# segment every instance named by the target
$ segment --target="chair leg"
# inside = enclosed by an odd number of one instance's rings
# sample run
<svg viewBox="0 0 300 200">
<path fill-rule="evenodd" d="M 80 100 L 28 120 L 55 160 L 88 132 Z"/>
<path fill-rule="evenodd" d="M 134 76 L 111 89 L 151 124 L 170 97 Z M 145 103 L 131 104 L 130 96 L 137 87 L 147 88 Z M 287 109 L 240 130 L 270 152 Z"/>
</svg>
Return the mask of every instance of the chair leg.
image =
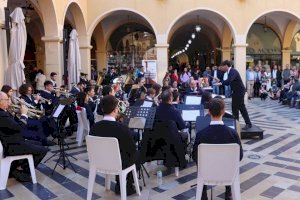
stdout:
<svg viewBox="0 0 300 200">
<path fill-rule="evenodd" d="M 175 176 L 178 177 L 179 175 L 179 167 L 175 167 Z"/>
<path fill-rule="evenodd" d="M 241 200 L 241 195 L 240 186 L 239 177 L 236 177 L 236 178 L 232 186 L 231 185 L 232 195 L 233 200 Z"/>
<path fill-rule="evenodd" d="M 6 189 L 7 182 L 10 170 L 10 168 L 11 162 L 7 160 L 2 160 L 0 164 L 0 190 L 2 190 Z"/>
<path fill-rule="evenodd" d="M 106 190 L 110 190 L 110 187 L 111 183 L 109 174 L 106 174 L 105 179 L 105 186 Z"/>
<path fill-rule="evenodd" d="M 196 200 L 201 200 L 202 196 L 203 189 L 204 183 L 203 182 L 199 177 L 198 175 L 197 185 L 196 196 Z"/>
<path fill-rule="evenodd" d="M 33 184 L 36 184 L 37 183 L 35 169 L 33 158 L 32 154 L 28 159 L 30 171 L 32 179 Z"/>
<path fill-rule="evenodd" d="M 121 200 L 126 200 L 127 198 L 127 189 L 126 184 L 127 186 L 127 179 L 126 181 L 127 174 L 123 173 L 122 173 L 119 175 L 120 181 L 121 196 Z"/>
<path fill-rule="evenodd" d="M 88 188 L 87 196 L 87 200 L 91 200 L 92 199 L 93 189 L 94 184 L 96 176 L 96 169 L 91 167 L 89 173 Z"/>
<path fill-rule="evenodd" d="M 135 165 L 133 171 L 133 175 L 136 191 L 139 196 L 141 195 L 141 194 L 140 190 L 139 185 L 137 174 L 136 168 Z"/>
</svg>

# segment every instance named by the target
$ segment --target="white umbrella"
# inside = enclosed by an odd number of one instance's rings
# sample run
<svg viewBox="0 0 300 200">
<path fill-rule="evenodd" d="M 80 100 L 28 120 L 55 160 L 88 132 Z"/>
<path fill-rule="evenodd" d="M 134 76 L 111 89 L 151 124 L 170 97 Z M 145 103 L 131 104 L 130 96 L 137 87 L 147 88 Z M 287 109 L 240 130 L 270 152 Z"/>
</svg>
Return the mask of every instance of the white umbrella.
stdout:
<svg viewBox="0 0 300 200">
<path fill-rule="evenodd" d="M 78 83 L 80 79 L 81 63 L 80 51 L 79 46 L 78 35 L 76 30 L 74 29 L 73 29 L 70 34 L 69 46 L 68 57 L 68 76 L 69 88 L 71 88 L 71 85 L 74 84 Z"/>
<path fill-rule="evenodd" d="M 9 53 L 8 64 L 9 64 L 5 78 L 5 83 L 9 85 L 14 89 L 18 89 L 24 82 L 25 84 L 25 78 L 24 69 L 25 67 L 23 62 L 25 53 L 27 39 L 27 35 L 26 28 L 24 20 L 25 18 L 24 16 L 21 8 L 17 7 L 11 14 L 10 16 L 12 20 L 11 39 L 10 47 L 9 49 Z"/>
</svg>

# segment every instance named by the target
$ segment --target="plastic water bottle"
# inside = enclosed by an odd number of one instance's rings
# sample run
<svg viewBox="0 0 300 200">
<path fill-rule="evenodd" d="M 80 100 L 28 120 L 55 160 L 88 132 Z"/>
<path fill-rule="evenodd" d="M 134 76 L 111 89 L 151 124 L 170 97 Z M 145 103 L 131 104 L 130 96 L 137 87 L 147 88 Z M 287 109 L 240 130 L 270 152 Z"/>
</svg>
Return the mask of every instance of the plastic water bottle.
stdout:
<svg viewBox="0 0 300 200">
<path fill-rule="evenodd" d="M 158 170 L 160 171 L 157 171 L 157 182 L 159 188 L 161 186 L 163 181 L 162 178 L 162 171 Z"/>
</svg>

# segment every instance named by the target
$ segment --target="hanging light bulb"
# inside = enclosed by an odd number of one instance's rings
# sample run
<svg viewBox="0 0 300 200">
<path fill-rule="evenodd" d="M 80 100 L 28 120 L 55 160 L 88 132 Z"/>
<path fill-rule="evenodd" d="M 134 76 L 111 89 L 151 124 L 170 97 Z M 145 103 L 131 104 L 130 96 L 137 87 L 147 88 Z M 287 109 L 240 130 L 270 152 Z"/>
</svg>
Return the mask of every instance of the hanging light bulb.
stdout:
<svg viewBox="0 0 300 200">
<path fill-rule="evenodd" d="M 195 35 L 196 37 L 195 33 L 192 33 L 191 38 L 194 39 L 195 39 Z"/>
<path fill-rule="evenodd" d="M 190 40 L 188 40 L 188 43 L 191 44 L 193 42 Z"/>
<path fill-rule="evenodd" d="M 200 32 L 201 30 L 201 29 L 200 25 L 196 25 L 195 30 L 197 31 L 195 32 Z"/>
<path fill-rule="evenodd" d="M 188 44 L 186 45 L 187 49 L 190 45 Z"/>
<path fill-rule="evenodd" d="M 185 50 L 189 49 L 187 48 L 189 47 L 185 47 Z"/>
</svg>

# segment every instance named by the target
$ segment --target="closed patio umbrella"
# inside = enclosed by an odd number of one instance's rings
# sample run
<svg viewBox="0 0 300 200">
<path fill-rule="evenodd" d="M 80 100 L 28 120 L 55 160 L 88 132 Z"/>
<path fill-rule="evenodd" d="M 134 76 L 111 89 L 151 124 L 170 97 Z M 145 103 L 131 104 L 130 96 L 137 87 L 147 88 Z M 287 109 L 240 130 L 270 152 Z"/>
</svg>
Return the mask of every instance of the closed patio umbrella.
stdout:
<svg viewBox="0 0 300 200">
<path fill-rule="evenodd" d="M 81 63 L 80 51 L 79 47 L 78 34 L 76 30 L 74 29 L 73 29 L 70 34 L 69 46 L 68 57 L 68 73 L 69 89 L 71 89 L 72 84 L 74 84 L 78 83 L 80 79 Z"/>
<path fill-rule="evenodd" d="M 23 62 L 25 53 L 27 39 L 27 35 L 26 28 L 24 20 L 25 18 L 23 14 L 22 9 L 18 7 L 12 12 L 10 16 L 12 20 L 11 39 L 10 47 L 9 50 L 8 67 L 6 73 L 5 79 L 5 83 L 9 85 L 14 89 L 18 89 L 24 82 L 25 84 L 25 77 L 24 70 L 25 66 Z"/>
</svg>

